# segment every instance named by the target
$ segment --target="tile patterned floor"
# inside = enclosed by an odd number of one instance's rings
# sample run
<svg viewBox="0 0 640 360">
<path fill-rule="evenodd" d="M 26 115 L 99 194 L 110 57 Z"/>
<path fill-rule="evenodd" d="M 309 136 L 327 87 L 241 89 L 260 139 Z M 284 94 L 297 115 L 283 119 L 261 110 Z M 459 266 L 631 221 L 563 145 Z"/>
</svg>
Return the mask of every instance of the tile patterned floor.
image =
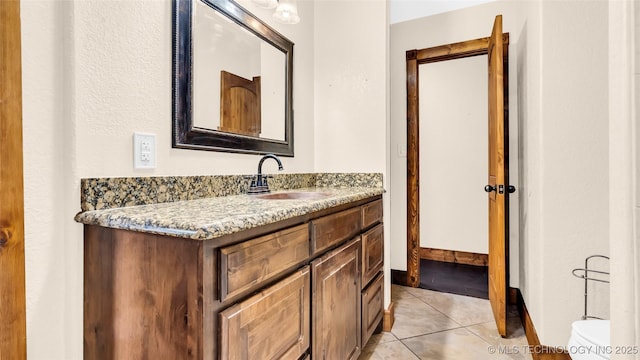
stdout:
<svg viewBox="0 0 640 360">
<path fill-rule="evenodd" d="M 504 339 L 498 335 L 488 300 L 421 289 L 392 285 L 392 299 L 395 309 L 395 322 L 391 331 L 375 335 L 364 348 L 358 360 L 468 360 L 496 359 L 515 360 L 529 360 L 533 358 L 527 352 L 527 341 L 515 308 L 510 308 L 508 312 L 509 329 L 511 333 Z"/>
</svg>

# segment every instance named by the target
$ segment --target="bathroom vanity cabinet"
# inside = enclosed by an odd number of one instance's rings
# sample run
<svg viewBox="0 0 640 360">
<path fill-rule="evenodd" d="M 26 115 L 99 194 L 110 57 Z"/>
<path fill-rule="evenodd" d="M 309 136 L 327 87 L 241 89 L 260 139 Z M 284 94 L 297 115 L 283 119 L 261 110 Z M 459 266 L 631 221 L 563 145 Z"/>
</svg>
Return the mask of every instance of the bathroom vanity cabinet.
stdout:
<svg viewBox="0 0 640 360">
<path fill-rule="evenodd" d="M 381 196 L 375 196 L 211 239 L 200 240 L 90 225 L 85 225 L 84 272 L 84 358 L 89 359 L 322 359 L 338 360 L 356 359 L 373 332 L 381 328 L 383 313 L 383 233 Z"/>
</svg>

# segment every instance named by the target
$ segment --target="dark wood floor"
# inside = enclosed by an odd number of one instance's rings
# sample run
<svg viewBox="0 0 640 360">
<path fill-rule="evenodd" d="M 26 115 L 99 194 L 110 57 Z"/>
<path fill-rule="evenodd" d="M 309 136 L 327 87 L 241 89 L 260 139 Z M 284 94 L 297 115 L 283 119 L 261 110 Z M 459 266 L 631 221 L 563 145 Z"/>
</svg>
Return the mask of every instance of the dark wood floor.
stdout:
<svg viewBox="0 0 640 360">
<path fill-rule="evenodd" d="M 452 263 L 421 259 L 420 264 L 420 288 L 437 291 L 488 299 L 488 272 L 486 266 L 478 266 Z"/>
</svg>

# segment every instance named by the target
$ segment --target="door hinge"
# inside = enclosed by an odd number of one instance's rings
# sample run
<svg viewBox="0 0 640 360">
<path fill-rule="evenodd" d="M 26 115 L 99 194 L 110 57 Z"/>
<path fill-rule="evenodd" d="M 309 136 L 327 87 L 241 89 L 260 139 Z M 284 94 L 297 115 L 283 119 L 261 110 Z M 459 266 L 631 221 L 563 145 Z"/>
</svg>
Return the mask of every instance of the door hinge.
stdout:
<svg viewBox="0 0 640 360">
<path fill-rule="evenodd" d="M 505 192 L 505 185 L 498 185 L 498 194 L 504 194 Z M 515 186 L 511 185 L 509 185 L 507 189 L 508 193 L 514 193 L 516 190 Z"/>
</svg>

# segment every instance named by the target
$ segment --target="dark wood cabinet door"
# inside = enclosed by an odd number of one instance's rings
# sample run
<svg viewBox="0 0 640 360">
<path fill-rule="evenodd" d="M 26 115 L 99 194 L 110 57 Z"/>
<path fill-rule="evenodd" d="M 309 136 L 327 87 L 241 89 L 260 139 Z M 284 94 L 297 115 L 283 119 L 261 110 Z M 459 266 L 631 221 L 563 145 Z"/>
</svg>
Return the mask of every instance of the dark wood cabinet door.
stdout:
<svg viewBox="0 0 640 360">
<path fill-rule="evenodd" d="M 366 287 L 369 283 L 378 273 L 382 269 L 384 260 L 384 238 L 383 225 L 379 224 L 362 235 L 362 254 L 363 258 L 362 281 L 362 286 Z"/>
<path fill-rule="evenodd" d="M 360 288 L 361 247 L 360 237 L 357 238 L 317 259 L 312 262 L 312 322 L 313 326 L 312 337 L 312 360 L 330 360 L 339 359 L 344 360 L 357 359 L 361 351 L 361 295 Z"/>
<path fill-rule="evenodd" d="M 220 313 L 221 354 L 220 358 L 224 360 L 239 360 L 298 359 L 309 349 L 310 333 L 310 287 L 309 266 L 305 267 L 274 285 L 247 299 L 234 305 Z"/>
<path fill-rule="evenodd" d="M 384 284 L 382 271 L 378 275 L 368 288 L 362 292 L 362 346 L 364 347 L 378 327 L 382 319 L 384 310 L 383 306 L 384 300 Z"/>
</svg>

